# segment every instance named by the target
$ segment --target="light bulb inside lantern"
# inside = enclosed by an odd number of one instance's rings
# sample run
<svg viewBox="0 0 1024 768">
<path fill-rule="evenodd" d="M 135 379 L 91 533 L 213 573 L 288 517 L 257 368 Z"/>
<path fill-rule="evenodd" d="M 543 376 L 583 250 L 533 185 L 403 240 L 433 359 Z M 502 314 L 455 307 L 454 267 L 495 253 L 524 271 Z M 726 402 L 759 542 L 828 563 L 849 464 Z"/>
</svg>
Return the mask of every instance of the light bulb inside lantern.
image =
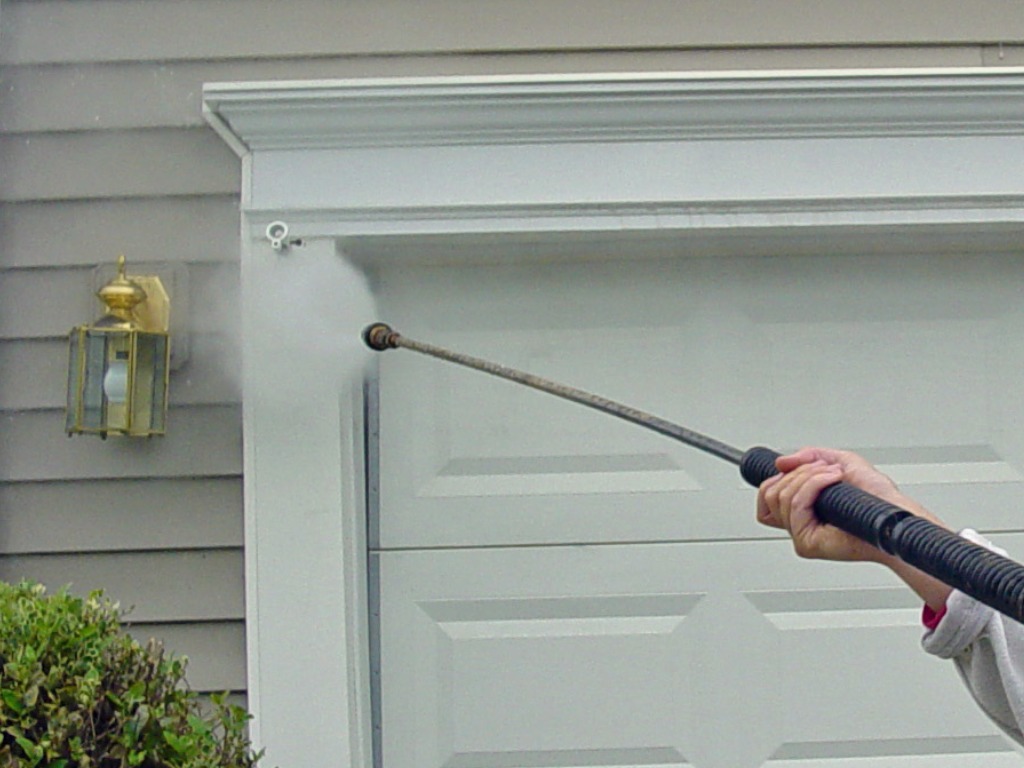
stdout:
<svg viewBox="0 0 1024 768">
<path fill-rule="evenodd" d="M 128 386 L 128 368 L 127 361 L 121 360 L 115 360 L 110 362 L 103 379 L 103 389 L 109 403 L 116 404 L 125 404 Z"/>
</svg>

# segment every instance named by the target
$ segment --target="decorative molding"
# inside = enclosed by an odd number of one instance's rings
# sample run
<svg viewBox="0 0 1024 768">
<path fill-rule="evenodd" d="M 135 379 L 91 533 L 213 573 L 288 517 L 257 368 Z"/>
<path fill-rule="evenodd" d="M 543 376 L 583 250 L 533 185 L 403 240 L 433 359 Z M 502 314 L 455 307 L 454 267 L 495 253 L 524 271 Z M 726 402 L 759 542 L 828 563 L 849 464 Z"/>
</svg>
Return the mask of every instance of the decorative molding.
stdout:
<svg viewBox="0 0 1024 768">
<path fill-rule="evenodd" d="M 580 229 L 579 220 L 589 221 L 594 232 L 654 229 L 662 231 L 728 228 L 758 228 L 797 225 L 808 227 L 853 224 L 878 226 L 897 225 L 928 225 L 949 222 L 983 225 L 1005 222 L 1024 223 L 1024 212 L 1020 197 L 1005 195 L 965 195 L 944 197 L 925 196 L 853 198 L 684 201 L 639 203 L 625 200 L 614 204 L 555 201 L 548 203 L 495 205 L 405 206 L 348 208 L 289 209 L 273 208 L 248 210 L 250 223 L 262 233 L 268 223 L 284 215 L 292 227 L 294 236 L 309 235 L 311 230 L 322 236 L 346 236 L 358 225 L 361 234 L 394 234 L 511 233 L 525 229 L 516 222 L 531 222 L 530 231 L 560 233 Z"/>
<path fill-rule="evenodd" d="M 808 72 L 754 72 L 715 74 L 647 74 L 317 81 L 206 84 L 203 104 L 209 121 L 220 124 L 222 135 L 250 151 L 286 149 L 396 147 L 563 142 L 608 142 L 762 138 L 819 138 L 1017 134 L 1024 132 L 1024 68 Z"/>
<path fill-rule="evenodd" d="M 769 229 L 797 236 L 826 226 L 867 233 L 904 228 L 935 235 L 952 225 L 1005 238 L 1007 228 L 1019 229 L 1024 217 L 1024 69 L 929 70 L 451 78 L 206 85 L 204 93 L 207 119 L 246 160 L 248 171 L 243 203 L 250 224 L 286 217 L 298 238 L 336 237 L 345 245 L 354 238 L 412 237 L 616 235 L 639 239 L 677 234 L 728 232 L 716 242 L 725 248 L 738 237 Z"/>
</svg>

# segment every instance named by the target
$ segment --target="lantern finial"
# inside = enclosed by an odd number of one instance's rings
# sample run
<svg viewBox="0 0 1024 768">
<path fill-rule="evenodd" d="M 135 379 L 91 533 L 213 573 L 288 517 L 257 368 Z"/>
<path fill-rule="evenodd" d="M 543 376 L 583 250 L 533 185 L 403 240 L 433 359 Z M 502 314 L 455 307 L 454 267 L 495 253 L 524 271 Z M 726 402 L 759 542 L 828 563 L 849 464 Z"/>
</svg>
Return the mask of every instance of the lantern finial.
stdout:
<svg viewBox="0 0 1024 768">
<path fill-rule="evenodd" d="M 125 271 L 125 255 L 120 255 L 118 259 L 118 275 L 110 281 L 98 291 L 97 295 L 107 308 L 108 314 L 130 325 L 134 320 L 132 313 L 133 309 L 147 297 L 146 292 L 133 280 L 127 277 Z"/>
</svg>

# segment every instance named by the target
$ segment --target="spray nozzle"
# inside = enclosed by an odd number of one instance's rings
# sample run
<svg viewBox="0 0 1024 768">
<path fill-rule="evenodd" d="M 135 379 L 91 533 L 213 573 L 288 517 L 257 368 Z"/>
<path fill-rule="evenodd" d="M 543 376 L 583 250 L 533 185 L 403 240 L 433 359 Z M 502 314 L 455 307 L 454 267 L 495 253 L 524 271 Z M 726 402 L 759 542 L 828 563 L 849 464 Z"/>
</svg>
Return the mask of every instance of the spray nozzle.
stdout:
<svg viewBox="0 0 1024 768">
<path fill-rule="evenodd" d="M 393 330 L 390 326 L 384 323 L 374 323 L 367 326 L 362 333 L 362 337 L 367 346 L 376 351 L 385 351 L 385 350 L 398 347 L 398 333 Z"/>
</svg>

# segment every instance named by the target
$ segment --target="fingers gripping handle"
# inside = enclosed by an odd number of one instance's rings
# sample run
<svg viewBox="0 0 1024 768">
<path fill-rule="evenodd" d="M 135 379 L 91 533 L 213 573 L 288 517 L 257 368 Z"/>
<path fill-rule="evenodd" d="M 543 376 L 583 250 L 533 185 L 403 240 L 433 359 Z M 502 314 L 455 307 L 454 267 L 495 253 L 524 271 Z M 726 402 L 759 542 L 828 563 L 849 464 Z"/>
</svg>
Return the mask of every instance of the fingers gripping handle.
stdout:
<svg viewBox="0 0 1024 768">
<path fill-rule="evenodd" d="M 813 509 L 820 519 L 868 542 L 1018 621 L 1024 622 L 1024 566 L 965 539 L 947 530 L 847 483 L 839 483 L 825 489 L 818 498 Z M 740 463 L 741 476 L 750 484 L 756 487 L 778 472 L 774 461 L 781 455 L 769 448 L 755 447 L 745 452 Z"/>
<path fill-rule="evenodd" d="M 891 552 L 886 545 L 889 539 L 888 532 L 896 522 L 910 513 L 846 483 L 839 483 L 825 489 L 819 496 L 815 506 L 815 512 L 822 521 L 836 526 L 876 546 Z M 747 451 L 741 459 L 740 470 L 745 481 L 756 487 L 779 472 L 774 463 L 780 454 L 768 448 L 756 447 Z"/>
</svg>

